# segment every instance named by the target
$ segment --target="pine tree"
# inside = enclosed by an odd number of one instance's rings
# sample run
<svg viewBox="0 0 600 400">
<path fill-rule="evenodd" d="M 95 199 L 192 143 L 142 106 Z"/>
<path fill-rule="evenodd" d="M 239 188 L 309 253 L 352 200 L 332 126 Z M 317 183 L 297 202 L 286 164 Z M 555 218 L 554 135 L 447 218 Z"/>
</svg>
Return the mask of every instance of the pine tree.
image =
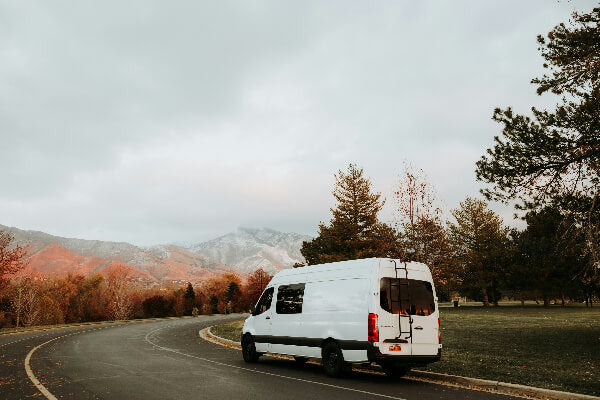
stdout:
<svg viewBox="0 0 600 400">
<path fill-rule="evenodd" d="M 210 301 L 211 313 L 213 314 L 217 314 L 218 312 L 218 308 L 219 300 L 217 296 L 213 294 L 212 296 L 211 294 Z"/>
<path fill-rule="evenodd" d="M 332 194 L 337 202 L 336 207 L 331 209 L 333 217 L 328 226 L 323 223 L 319 224 L 319 236 L 312 240 L 303 242 L 301 252 L 309 265 L 322 263 L 377 256 L 386 256 L 391 252 L 395 242 L 395 233 L 391 227 L 378 221 L 378 214 L 385 202 L 381 197 L 381 193 L 372 193 L 371 181 L 363 176 L 363 169 L 351 163 L 346 172 L 340 171 L 334 175 L 336 184 Z"/>
<path fill-rule="evenodd" d="M 577 290 L 576 283 L 571 277 L 587 262 L 582 255 L 582 249 L 585 245 L 585 236 L 575 220 L 562 214 L 557 208 L 547 207 L 537 212 L 533 211 L 526 214 L 527 229 L 520 234 L 518 244 L 518 249 L 521 256 L 521 262 L 529 274 L 536 277 L 533 287 L 539 291 L 543 298 L 545 306 L 549 306 L 551 297 L 560 296 L 564 303 L 565 293 L 572 293 Z"/>
<path fill-rule="evenodd" d="M 185 292 L 183 296 L 184 304 L 184 315 L 192 315 L 192 311 L 195 305 L 195 293 L 192 285 L 189 281 Z"/>
<path fill-rule="evenodd" d="M 459 266 L 459 276 L 463 293 L 471 291 L 481 297 L 484 305 L 488 307 L 490 296 L 497 305 L 499 285 L 502 278 L 502 267 L 509 256 L 508 251 L 508 229 L 503 227 L 501 218 L 492 211 L 487 209 L 487 205 L 484 201 L 469 198 L 460 203 L 460 207 L 452 212 L 457 224 L 451 223 L 449 225 L 455 259 Z"/>
<path fill-rule="evenodd" d="M 532 80 L 539 95 L 549 91 L 562 97 L 554 110 L 540 110 L 532 107 L 532 117 L 515 113 L 510 107 L 504 110 L 497 108 L 492 118 L 503 125 L 502 137 L 494 137 L 495 144 L 477 163 L 476 178 L 493 185 L 481 191 L 487 199 L 509 201 L 517 198 L 521 201 L 519 207 L 526 210 L 539 210 L 548 205 L 566 210 L 580 222 L 587 235 L 587 245 L 584 249 L 589 261 L 586 267 L 577 274 L 587 284 L 599 284 L 600 245 L 600 6 L 587 13 L 573 13 L 568 24 L 560 23 L 546 37 L 538 36 L 539 49 L 546 62 L 542 65 L 551 73 Z"/>
</svg>

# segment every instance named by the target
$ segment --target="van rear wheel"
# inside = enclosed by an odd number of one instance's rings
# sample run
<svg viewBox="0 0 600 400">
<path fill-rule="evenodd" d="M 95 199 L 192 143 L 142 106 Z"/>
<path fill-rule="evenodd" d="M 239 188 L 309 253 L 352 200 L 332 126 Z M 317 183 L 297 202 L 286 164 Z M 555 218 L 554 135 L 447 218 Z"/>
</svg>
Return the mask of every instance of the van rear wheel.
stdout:
<svg viewBox="0 0 600 400">
<path fill-rule="evenodd" d="M 308 361 L 308 357 L 294 356 L 294 360 L 296 361 L 297 365 L 302 366 Z"/>
<path fill-rule="evenodd" d="M 242 353 L 244 361 L 248 363 L 253 363 L 257 362 L 261 354 L 257 352 L 254 340 L 251 335 L 247 334 L 244 338 L 242 342 Z"/>
<path fill-rule="evenodd" d="M 398 365 L 390 364 L 383 364 L 382 368 L 386 375 L 390 378 L 400 378 L 407 374 L 410 370 L 410 367 Z"/>
<path fill-rule="evenodd" d="M 335 342 L 329 342 L 322 348 L 322 362 L 325 373 L 329 376 L 334 377 L 340 377 L 342 376 L 351 369 L 350 365 L 345 363 L 342 352 L 338 346 Z"/>
</svg>

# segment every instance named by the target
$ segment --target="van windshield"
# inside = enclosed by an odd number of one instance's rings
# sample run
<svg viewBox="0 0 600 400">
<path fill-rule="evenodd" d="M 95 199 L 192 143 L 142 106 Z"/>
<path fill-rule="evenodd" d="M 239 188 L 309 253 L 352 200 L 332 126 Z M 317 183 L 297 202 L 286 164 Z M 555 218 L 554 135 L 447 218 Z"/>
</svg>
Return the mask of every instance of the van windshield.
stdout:
<svg viewBox="0 0 600 400">
<path fill-rule="evenodd" d="M 428 316 L 435 311 L 435 305 L 432 286 L 430 282 L 418 280 L 399 278 L 381 278 L 380 283 L 380 305 L 382 309 L 391 313 L 396 314 Z"/>
</svg>

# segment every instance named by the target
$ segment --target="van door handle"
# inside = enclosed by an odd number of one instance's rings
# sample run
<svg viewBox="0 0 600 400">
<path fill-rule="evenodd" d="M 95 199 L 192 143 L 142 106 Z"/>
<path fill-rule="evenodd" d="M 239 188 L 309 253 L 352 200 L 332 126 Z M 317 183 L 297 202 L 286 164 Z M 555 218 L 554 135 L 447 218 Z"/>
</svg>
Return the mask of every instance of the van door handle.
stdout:
<svg viewBox="0 0 600 400">
<path fill-rule="evenodd" d="M 423 327 L 421 326 L 417 326 L 413 328 L 416 330 L 423 330 Z"/>
<path fill-rule="evenodd" d="M 266 316 L 265 320 L 266 319 L 270 319 L 270 316 Z M 422 329 L 422 328 L 421 327 L 421 329 Z"/>
</svg>

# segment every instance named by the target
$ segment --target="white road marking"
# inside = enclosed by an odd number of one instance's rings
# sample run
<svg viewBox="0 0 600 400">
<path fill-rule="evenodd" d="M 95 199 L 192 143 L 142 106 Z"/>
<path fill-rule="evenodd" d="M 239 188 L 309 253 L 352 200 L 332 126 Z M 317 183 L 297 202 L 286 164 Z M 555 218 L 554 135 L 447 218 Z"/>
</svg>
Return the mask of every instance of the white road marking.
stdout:
<svg viewBox="0 0 600 400">
<path fill-rule="evenodd" d="M 84 330 L 56 337 L 37 346 L 31 349 L 27 355 L 24 363 L 26 372 L 29 378 L 35 386 L 47 399 L 52 400 L 57 400 L 57 398 L 37 379 L 30 366 L 30 361 L 31 357 L 36 350 L 53 341 L 66 337 L 96 330 L 102 329 L 104 328 L 91 328 L 93 329 Z M 49 335 L 46 334 L 42 336 Z"/>
<path fill-rule="evenodd" d="M 307 383 L 333 388 L 379 397 L 398 400 L 405 400 L 407 399 L 356 389 L 320 382 L 282 375 L 233 365 L 205 358 L 184 353 L 178 350 L 161 346 L 149 340 L 150 335 L 167 327 L 161 327 L 149 332 L 145 337 L 145 341 L 153 346 L 165 351 L 200 360 L 222 366 L 228 367 L 260 374 L 270 376 Z"/>
<path fill-rule="evenodd" d="M 43 384 L 41 384 L 32 371 L 29 363 L 32 355 L 36 350 L 49 343 L 58 339 L 69 336 L 74 334 L 68 334 L 70 335 L 65 335 L 54 338 L 39 345 L 30 350 L 25 359 L 25 369 L 28 376 L 37 389 L 49 400 L 58 400 L 53 394 L 49 392 Z"/>
</svg>

